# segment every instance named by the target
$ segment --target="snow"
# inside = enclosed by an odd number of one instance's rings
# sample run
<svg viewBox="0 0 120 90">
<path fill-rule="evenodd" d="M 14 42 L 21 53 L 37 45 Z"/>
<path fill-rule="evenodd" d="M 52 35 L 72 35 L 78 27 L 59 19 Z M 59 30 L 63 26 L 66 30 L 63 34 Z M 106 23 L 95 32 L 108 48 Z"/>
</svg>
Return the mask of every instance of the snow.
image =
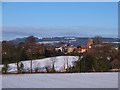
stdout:
<svg viewBox="0 0 120 90">
<path fill-rule="evenodd" d="M 36 43 L 43 44 L 48 44 L 59 43 L 61 41 L 41 41 L 43 42 L 38 42 Z"/>
<path fill-rule="evenodd" d="M 68 62 L 68 66 L 73 66 L 73 61 L 77 61 L 78 60 L 78 56 L 57 56 L 59 57 L 54 57 L 42 59 L 32 60 L 32 70 L 34 71 L 36 67 L 40 69 L 39 71 L 45 72 L 46 71 L 45 67 L 48 66 L 52 67 L 50 66 L 52 66 L 52 61 L 51 60 L 52 58 L 55 59 L 55 70 L 58 71 L 64 71 L 64 67 L 67 68 L 67 60 Z M 9 68 L 8 72 L 17 72 L 17 64 L 15 63 L 11 63 L 13 64 L 9 64 Z M 30 60 L 26 61 L 22 61 L 22 62 L 24 65 L 24 67 L 25 71 L 30 70 Z"/>
<path fill-rule="evenodd" d="M 118 88 L 118 73 L 114 73 L 110 72 L 108 73 L 78 73 L 56 74 L 19 74 L 13 75 L 15 74 L 9 75 L 2 75 L 2 87 L 5 88 Z"/>
<path fill-rule="evenodd" d="M 107 73 L 63 73 L 47 74 L 48 73 L 40 74 L 8 74 L 2 75 L 2 87 L 5 88 L 118 88 L 118 73 L 109 72 Z M 54 58 L 56 57 L 41 59 L 34 60 L 32 61 L 33 65 L 32 66 L 33 72 L 37 66 L 38 67 L 40 68 L 40 71 L 44 71 L 45 73 L 45 67 L 47 66 L 51 66 L 52 64 L 51 60 L 54 59 L 55 59 L 55 69 L 58 71 L 63 71 L 65 66 L 65 68 L 67 68 L 67 64 L 68 62 L 68 66 L 72 66 L 74 64 L 71 62 L 79 60 L 78 59 L 78 56 L 57 56 L 59 57 Z M 9 68 L 8 72 L 17 72 L 17 64 L 15 63 L 11 63 L 10 65 L 9 63 Z M 26 61 L 22 61 L 23 65 L 24 63 L 24 68 L 26 71 L 30 69 L 30 60 Z"/>
<path fill-rule="evenodd" d="M 3 65 L 0 65 L 0 72 L 2 72 L 2 69 Z"/>
</svg>

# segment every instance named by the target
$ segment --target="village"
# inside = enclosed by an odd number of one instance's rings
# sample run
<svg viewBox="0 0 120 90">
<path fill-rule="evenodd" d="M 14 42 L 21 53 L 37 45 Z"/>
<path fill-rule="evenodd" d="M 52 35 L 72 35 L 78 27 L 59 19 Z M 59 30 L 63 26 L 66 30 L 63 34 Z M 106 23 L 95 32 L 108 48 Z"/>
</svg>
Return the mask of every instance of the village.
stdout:
<svg viewBox="0 0 120 90">
<path fill-rule="evenodd" d="M 88 51 L 88 49 L 90 49 L 92 47 L 93 43 L 93 39 L 88 39 L 88 41 L 87 45 L 82 46 L 74 47 L 70 45 L 65 45 L 58 47 L 55 48 L 55 50 L 62 52 L 66 53 L 64 54 L 74 53 L 72 52 L 79 53 L 83 53 Z"/>
<path fill-rule="evenodd" d="M 90 72 L 109 71 L 119 69 L 119 60 L 117 55 L 118 51 L 118 46 L 115 45 L 111 43 L 104 43 L 103 44 L 102 39 L 100 36 L 96 36 L 94 39 L 90 38 L 89 37 L 86 45 L 78 46 L 76 47 L 70 44 L 71 43 L 65 44 L 63 43 L 58 46 L 57 45 L 45 44 L 37 42 L 36 43 L 35 37 L 31 36 L 30 36 L 26 38 L 26 42 L 24 43 L 22 42 L 18 44 L 14 44 L 10 42 L 4 41 L 3 40 L 2 60 L 3 58 L 2 64 L 3 62 L 3 73 L 11 72 L 16 72 L 20 73 L 18 68 L 22 68 L 23 69 L 22 72 L 49 72 L 72 72 Z M 24 71 L 27 70 L 23 67 L 25 67 L 27 66 L 28 71 Z M 77 66 L 76 65 L 80 63 L 82 64 Z M 85 65 L 86 69 L 82 67 Z M 12 69 L 14 68 L 12 67 L 17 68 L 14 70 Z M 34 66 L 34 60 L 36 64 Z M 14 64 L 16 65 L 11 66 L 12 65 L 10 64 Z M 79 66 L 81 67 L 79 70 Z M 74 58 L 78 57 L 77 58 L 77 59 Z M 58 63 L 58 64 L 55 63 L 59 62 Z M 86 64 L 83 63 L 86 62 Z M 103 67 L 100 66 L 103 65 Z M 27 62 L 26 64 L 24 63 Z M 95 66 L 98 65 L 97 67 Z M 41 70 L 43 71 L 38 71 Z M 58 57 L 58 61 L 57 59 Z M 60 63 L 61 61 L 61 65 Z M 93 67 L 94 65 L 94 69 Z M 76 66 L 76 70 L 75 68 Z M 49 71 L 48 70 L 49 67 Z"/>
</svg>

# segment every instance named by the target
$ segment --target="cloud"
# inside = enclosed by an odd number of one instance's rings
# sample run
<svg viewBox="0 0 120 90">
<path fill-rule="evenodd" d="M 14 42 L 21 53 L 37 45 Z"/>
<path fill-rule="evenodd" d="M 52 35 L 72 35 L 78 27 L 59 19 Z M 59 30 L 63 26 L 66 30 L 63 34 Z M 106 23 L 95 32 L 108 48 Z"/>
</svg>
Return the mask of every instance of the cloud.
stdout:
<svg viewBox="0 0 120 90">
<path fill-rule="evenodd" d="M 85 37 L 92 37 L 96 35 L 100 35 L 104 37 L 117 37 L 118 32 L 117 29 L 116 27 L 116 29 L 114 28 L 98 27 L 84 26 L 68 27 L 62 27 L 64 28 L 58 27 L 43 27 L 33 26 L 29 27 L 25 26 L 27 27 L 11 26 L 3 26 L 2 28 L 2 32 L 3 40 L 8 40 L 17 38 L 27 36 L 32 35 L 40 37 L 50 37 L 65 36 L 70 36 Z"/>
</svg>

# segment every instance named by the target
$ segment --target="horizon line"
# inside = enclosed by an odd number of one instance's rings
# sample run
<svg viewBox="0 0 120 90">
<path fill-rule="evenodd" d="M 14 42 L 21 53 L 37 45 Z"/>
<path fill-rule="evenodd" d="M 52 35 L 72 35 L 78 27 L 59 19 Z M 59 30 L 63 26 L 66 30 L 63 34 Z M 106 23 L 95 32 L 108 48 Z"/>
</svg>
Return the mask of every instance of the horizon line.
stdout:
<svg viewBox="0 0 120 90">
<path fill-rule="evenodd" d="M 75 37 L 73 38 L 93 38 L 97 36 L 99 36 L 103 38 L 107 38 L 120 39 L 119 37 L 108 37 L 97 35 L 89 37 L 90 36 L 52 36 L 54 37 L 47 36 L 41 37 L 33 35 L 27 35 L 29 36 L 18 37 L 13 39 L 7 40 L 9 39 L 4 39 L 0 40 L 1 41 L 11 41 L 12 40 L 26 38 L 32 36 L 38 38 L 38 39 L 43 38 L 61 38 L 66 37 L 71 38 Z"/>
</svg>

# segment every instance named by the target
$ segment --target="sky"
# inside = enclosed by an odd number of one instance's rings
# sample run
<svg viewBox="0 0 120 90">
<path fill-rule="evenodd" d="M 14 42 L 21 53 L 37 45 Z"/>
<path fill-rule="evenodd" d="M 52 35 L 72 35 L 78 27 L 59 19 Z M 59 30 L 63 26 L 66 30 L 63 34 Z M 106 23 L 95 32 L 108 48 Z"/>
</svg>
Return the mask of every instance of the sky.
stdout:
<svg viewBox="0 0 120 90">
<path fill-rule="evenodd" d="M 105 37 L 118 37 L 118 3 L 116 2 L 3 2 L 2 5 L 2 36 L 3 40 L 9 40 L 21 37 L 32 35 L 39 37 L 54 37 L 59 36 L 57 37 L 67 36 L 86 37 L 93 37 L 97 35 L 99 35 Z"/>
</svg>

